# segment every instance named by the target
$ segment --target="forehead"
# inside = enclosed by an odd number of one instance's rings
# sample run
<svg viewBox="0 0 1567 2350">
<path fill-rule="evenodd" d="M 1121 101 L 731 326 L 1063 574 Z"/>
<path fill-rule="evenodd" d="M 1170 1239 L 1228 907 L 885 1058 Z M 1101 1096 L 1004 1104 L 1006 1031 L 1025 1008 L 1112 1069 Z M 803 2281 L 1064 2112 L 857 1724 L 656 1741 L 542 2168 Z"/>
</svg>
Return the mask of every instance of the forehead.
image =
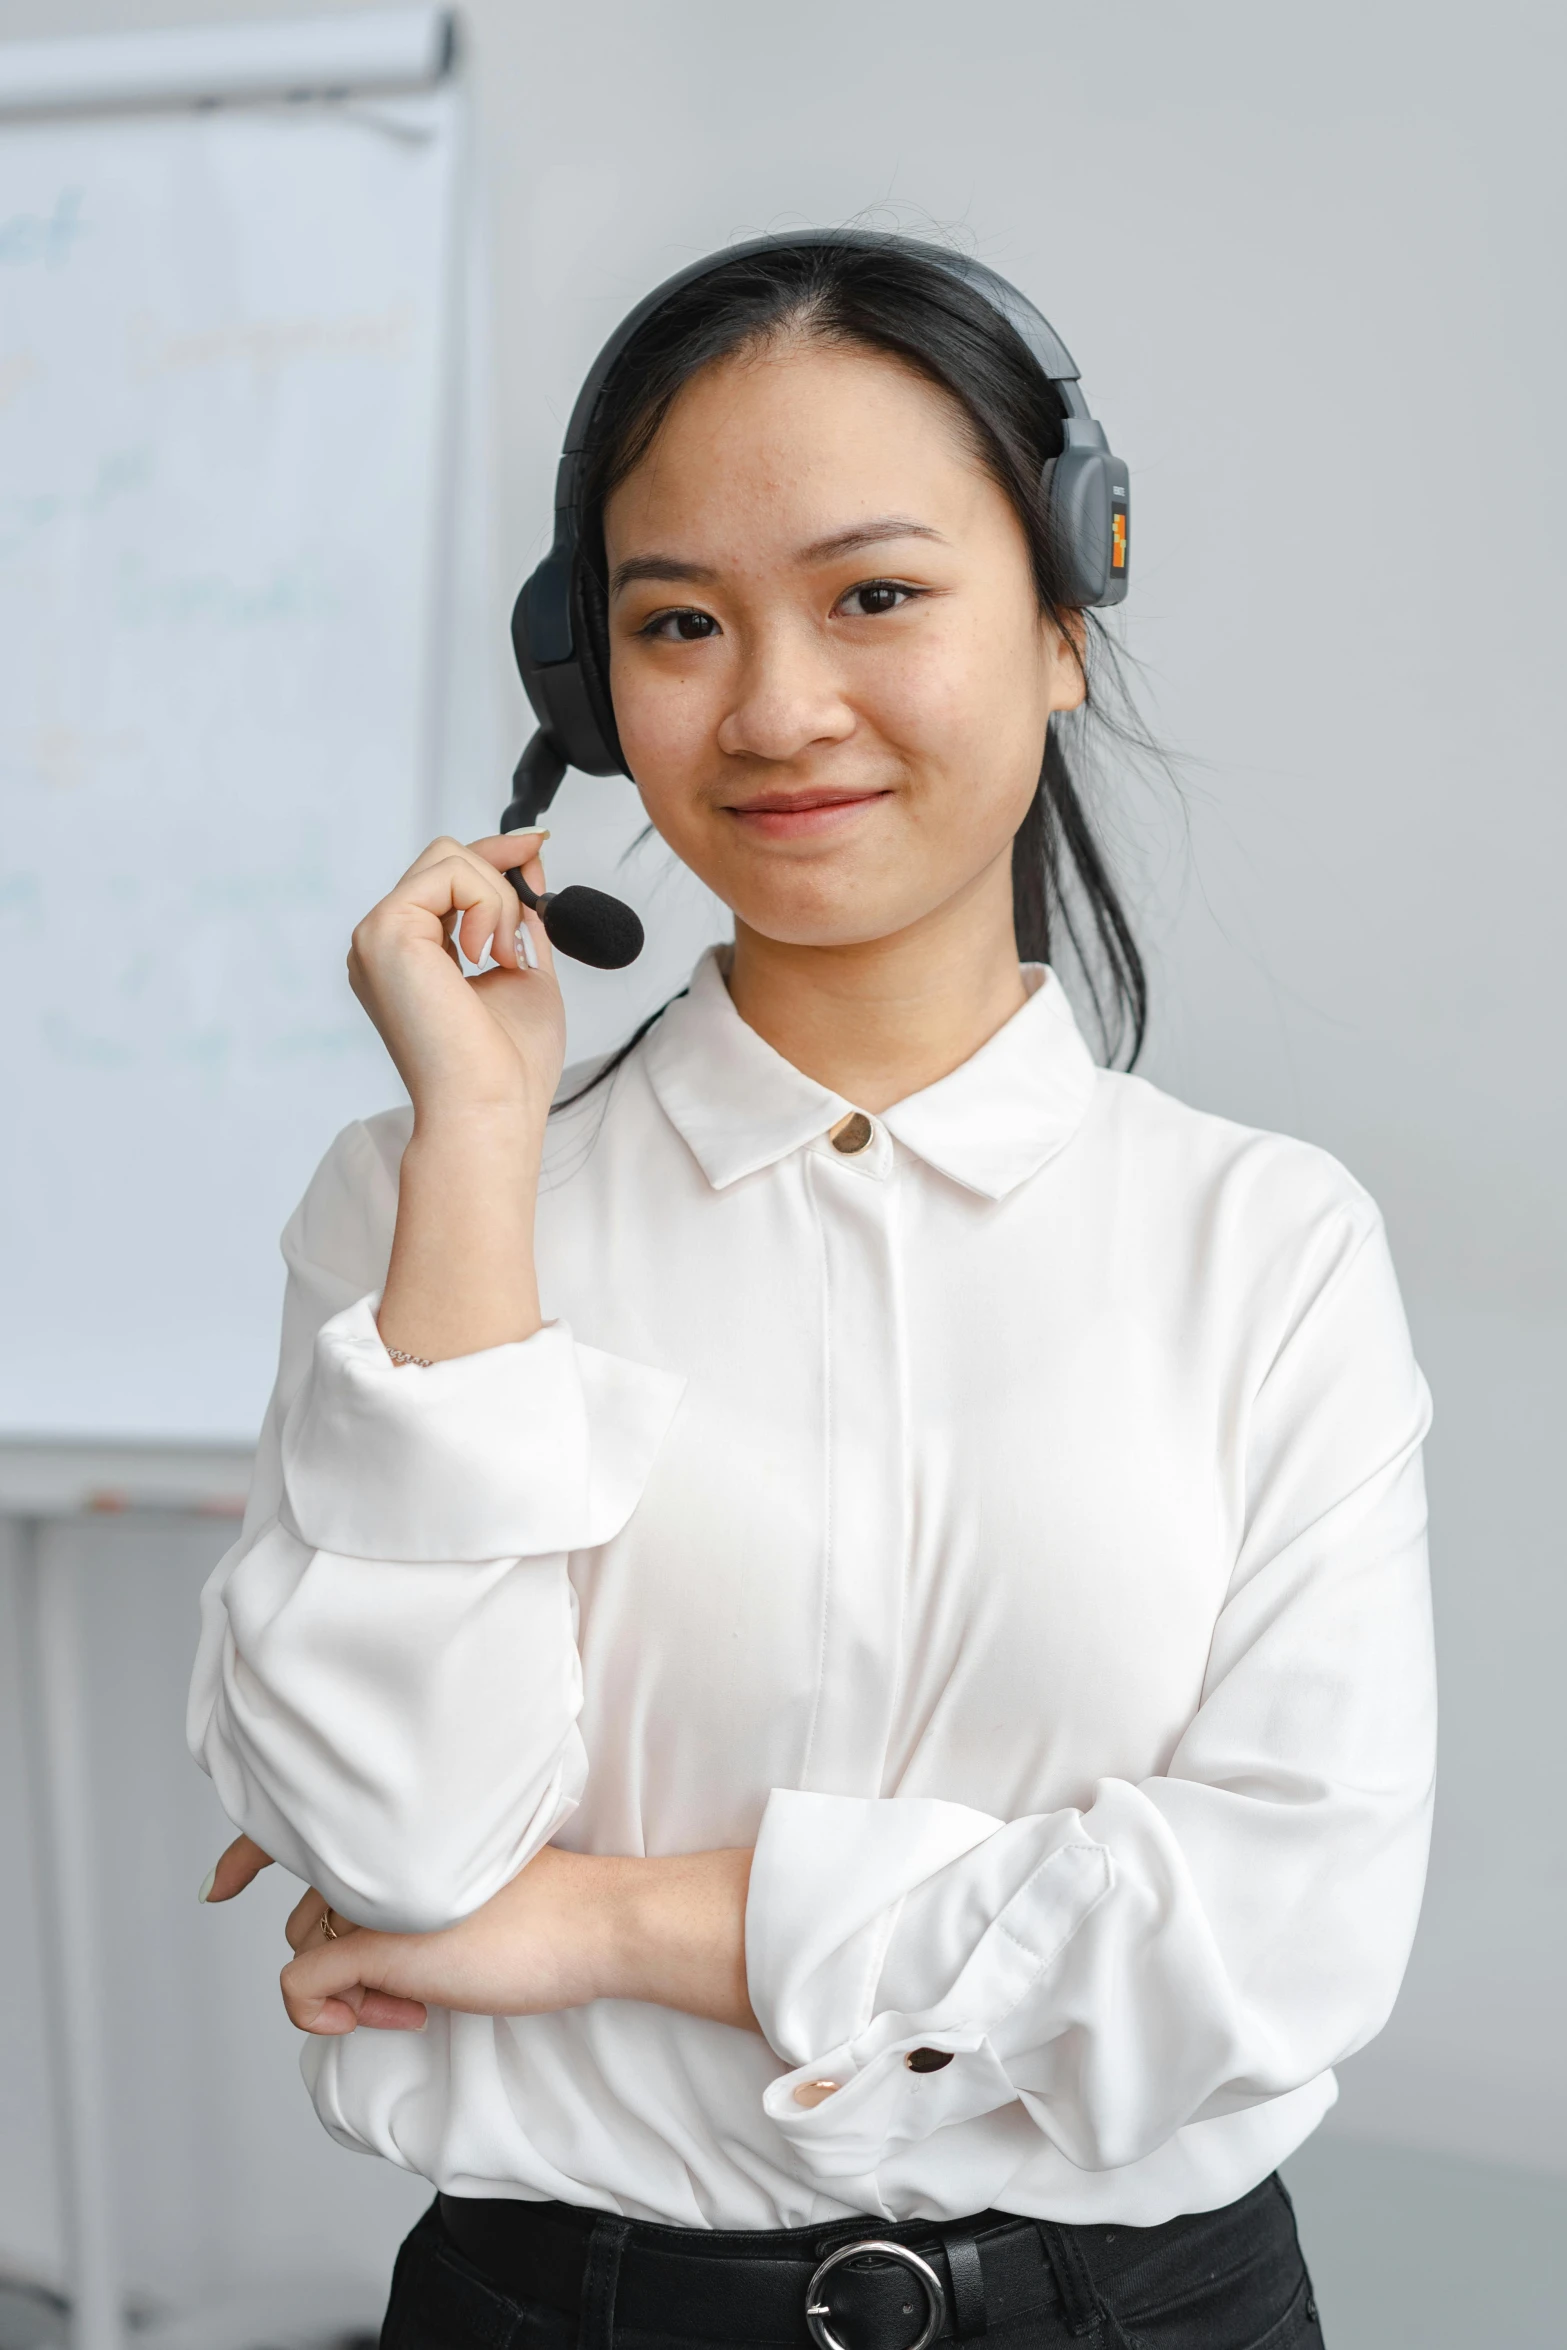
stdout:
<svg viewBox="0 0 1567 2350">
<path fill-rule="evenodd" d="M 756 531 L 774 525 L 802 540 L 876 513 L 913 512 L 936 527 L 958 527 L 978 497 L 1002 497 L 979 461 L 964 412 L 950 396 L 897 358 L 851 346 L 796 341 L 718 362 L 703 370 L 676 396 L 647 454 L 610 496 L 603 520 L 612 562 L 653 543 L 721 542 L 735 530 Z"/>
</svg>

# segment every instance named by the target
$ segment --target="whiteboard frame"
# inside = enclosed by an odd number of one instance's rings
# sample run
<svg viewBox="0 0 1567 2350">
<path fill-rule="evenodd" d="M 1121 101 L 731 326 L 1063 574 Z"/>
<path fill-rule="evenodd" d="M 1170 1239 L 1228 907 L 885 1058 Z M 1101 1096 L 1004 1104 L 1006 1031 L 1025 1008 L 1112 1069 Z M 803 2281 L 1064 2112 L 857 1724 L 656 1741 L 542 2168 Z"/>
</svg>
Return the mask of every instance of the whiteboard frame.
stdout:
<svg viewBox="0 0 1567 2350">
<path fill-rule="evenodd" d="M 0 120 L 32 115 L 344 96 L 356 92 L 386 93 L 431 87 L 453 69 L 456 20 L 444 7 L 424 5 L 291 20 L 173 28 L 131 33 L 0 44 Z"/>
</svg>

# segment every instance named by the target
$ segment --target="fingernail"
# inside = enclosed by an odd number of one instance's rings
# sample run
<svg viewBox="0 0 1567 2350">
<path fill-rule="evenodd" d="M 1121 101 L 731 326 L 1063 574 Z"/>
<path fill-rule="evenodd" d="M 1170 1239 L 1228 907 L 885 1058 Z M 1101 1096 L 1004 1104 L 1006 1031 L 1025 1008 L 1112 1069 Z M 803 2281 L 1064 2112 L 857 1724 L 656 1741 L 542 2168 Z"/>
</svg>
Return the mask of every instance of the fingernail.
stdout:
<svg viewBox="0 0 1567 2350">
<path fill-rule="evenodd" d="M 551 836 L 549 829 L 540 829 L 536 837 L 541 841 L 548 840 Z"/>
<path fill-rule="evenodd" d="M 491 933 L 482 944 L 476 959 L 476 965 L 482 967 L 486 960 L 492 957 L 495 933 Z"/>
<path fill-rule="evenodd" d="M 530 967 L 527 932 L 525 924 L 519 924 L 514 935 L 514 950 L 519 968 L 526 969 Z"/>
<path fill-rule="evenodd" d="M 205 1904 L 208 1900 L 215 1884 L 216 1870 L 216 1863 L 208 1871 L 198 1891 L 198 1902 Z"/>
</svg>

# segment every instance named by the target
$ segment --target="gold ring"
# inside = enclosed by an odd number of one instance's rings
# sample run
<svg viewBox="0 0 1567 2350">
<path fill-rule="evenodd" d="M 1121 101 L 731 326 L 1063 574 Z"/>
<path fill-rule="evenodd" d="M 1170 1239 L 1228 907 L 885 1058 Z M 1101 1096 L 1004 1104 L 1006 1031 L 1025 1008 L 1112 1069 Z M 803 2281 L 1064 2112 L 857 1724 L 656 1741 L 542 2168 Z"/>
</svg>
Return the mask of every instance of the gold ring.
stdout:
<svg viewBox="0 0 1567 2350">
<path fill-rule="evenodd" d="M 339 1934 L 330 1921 L 330 1909 L 324 1909 L 318 1922 L 320 1931 L 324 1939 L 334 1941 L 340 1938 Z"/>
</svg>

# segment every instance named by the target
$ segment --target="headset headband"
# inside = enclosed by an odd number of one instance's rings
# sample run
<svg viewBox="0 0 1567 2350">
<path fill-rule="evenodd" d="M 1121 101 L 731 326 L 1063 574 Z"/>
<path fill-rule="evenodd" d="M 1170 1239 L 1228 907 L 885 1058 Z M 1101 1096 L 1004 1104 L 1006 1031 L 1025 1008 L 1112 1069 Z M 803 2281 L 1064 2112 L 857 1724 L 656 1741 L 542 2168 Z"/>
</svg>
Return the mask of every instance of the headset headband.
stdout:
<svg viewBox="0 0 1567 2350">
<path fill-rule="evenodd" d="M 1077 366 L 1049 322 L 1018 290 L 980 261 L 940 246 L 889 234 L 844 229 L 790 232 L 743 241 L 690 264 L 659 285 L 622 320 L 596 356 L 573 406 L 556 479 L 554 540 L 550 551 L 525 583 L 513 608 L 512 635 L 518 666 L 540 728 L 519 764 L 502 830 L 533 824 L 549 805 L 567 765 L 595 775 L 625 772 L 607 689 L 583 636 L 580 599 L 582 459 L 598 403 L 620 358 L 643 326 L 678 292 L 737 261 L 780 250 L 820 248 L 908 254 L 934 266 L 978 295 L 1013 328 L 1058 399 L 1063 415 L 1063 451 L 1046 463 L 1041 485 L 1062 571 L 1065 602 L 1078 607 L 1117 605 L 1127 592 L 1129 566 L 1128 468 L 1112 452 L 1081 393 Z"/>
</svg>

